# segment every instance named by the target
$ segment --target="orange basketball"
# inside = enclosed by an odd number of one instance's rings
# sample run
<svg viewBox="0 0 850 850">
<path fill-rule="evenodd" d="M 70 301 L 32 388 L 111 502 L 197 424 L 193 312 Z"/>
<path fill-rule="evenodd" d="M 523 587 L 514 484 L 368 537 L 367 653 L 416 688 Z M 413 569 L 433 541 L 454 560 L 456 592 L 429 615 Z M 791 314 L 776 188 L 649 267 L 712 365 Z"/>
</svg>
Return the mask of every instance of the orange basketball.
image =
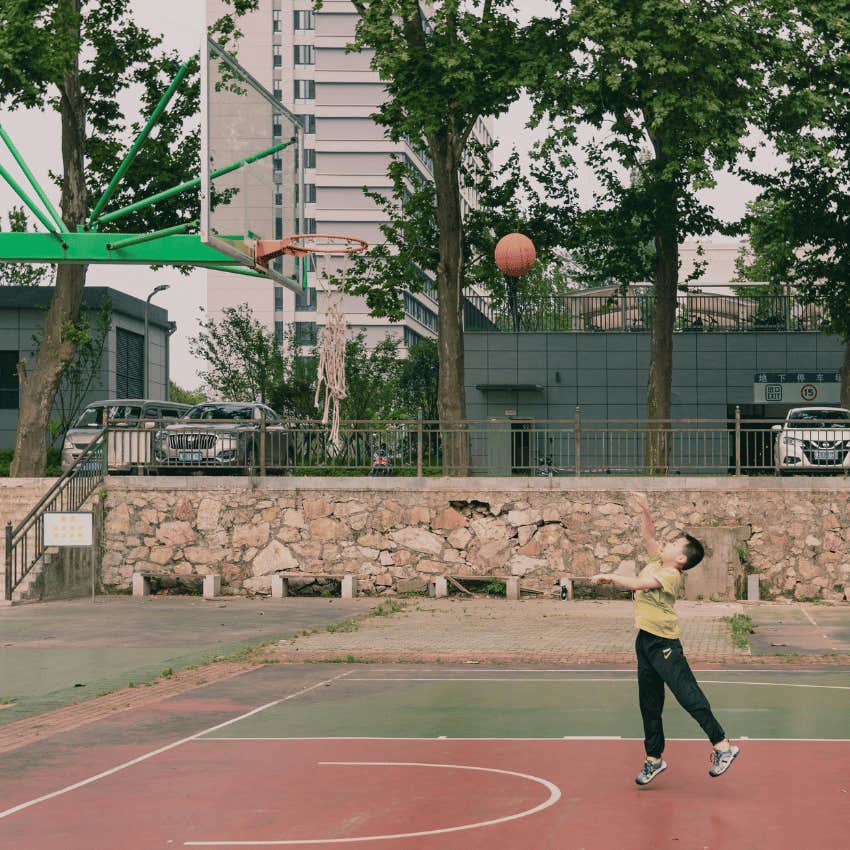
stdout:
<svg viewBox="0 0 850 850">
<path fill-rule="evenodd" d="M 526 236 L 520 233 L 509 233 L 500 240 L 495 249 L 495 262 L 498 268 L 505 274 L 512 277 L 520 277 L 528 273 L 532 268 L 536 260 L 536 250 L 532 241 Z"/>
</svg>

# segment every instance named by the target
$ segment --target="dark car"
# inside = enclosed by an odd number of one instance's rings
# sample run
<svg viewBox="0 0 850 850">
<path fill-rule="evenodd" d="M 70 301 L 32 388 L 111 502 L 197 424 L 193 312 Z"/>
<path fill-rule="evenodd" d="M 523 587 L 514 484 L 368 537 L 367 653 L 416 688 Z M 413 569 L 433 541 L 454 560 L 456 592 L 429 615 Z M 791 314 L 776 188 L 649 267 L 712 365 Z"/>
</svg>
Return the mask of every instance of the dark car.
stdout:
<svg viewBox="0 0 850 850">
<path fill-rule="evenodd" d="M 263 446 L 267 468 L 284 468 L 289 462 L 288 425 L 276 412 L 266 405 L 253 402 L 206 402 L 190 409 L 184 417 L 155 435 L 153 447 L 155 464 L 161 467 L 198 467 L 218 470 L 235 469 L 253 475 L 259 466 Z"/>
</svg>

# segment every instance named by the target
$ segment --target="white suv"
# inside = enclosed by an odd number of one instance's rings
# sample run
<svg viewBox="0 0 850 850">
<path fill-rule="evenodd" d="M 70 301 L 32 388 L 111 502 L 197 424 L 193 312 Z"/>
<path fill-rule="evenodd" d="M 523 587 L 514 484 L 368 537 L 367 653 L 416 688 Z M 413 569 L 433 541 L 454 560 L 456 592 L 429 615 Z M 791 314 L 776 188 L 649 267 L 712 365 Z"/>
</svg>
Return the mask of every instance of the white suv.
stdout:
<svg viewBox="0 0 850 850">
<path fill-rule="evenodd" d="M 810 473 L 817 470 L 838 471 L 850 469 L 850 410 L 830 407 L 793 408 L 788 412 L 784 423 L 771 427 L 776 434 L 774 450 L 777 471 L 781 474 L 793 471 L 805 471 Z"/>
</svg>

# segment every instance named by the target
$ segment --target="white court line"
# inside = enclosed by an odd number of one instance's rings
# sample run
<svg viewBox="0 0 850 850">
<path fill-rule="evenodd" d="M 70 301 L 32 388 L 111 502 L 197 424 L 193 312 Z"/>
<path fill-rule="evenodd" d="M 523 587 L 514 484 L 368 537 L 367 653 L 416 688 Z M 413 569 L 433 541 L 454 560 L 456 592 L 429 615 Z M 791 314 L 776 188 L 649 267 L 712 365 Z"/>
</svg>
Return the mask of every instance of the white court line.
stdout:
<svg viewBox="0 0 850 850">
<path fill-rule="evenodd" d="M 813 626 L 818 627 L 817 623 L 807 610 L 801 606 L 800 607 L 801 611 Z"/>
<path fill-rule="evenodd" d="M 4 818 L 35 805 L 80 788 L 112 775 L 193 740 L 259 713 L 278 704 L 288 701 L 318 688 L 330 684 L 354 671 L 348 671 L 331 678 L 315 684 L 280 699 L 265 704 L 234 718 L 147 753 L 90 777 L 53 792 L 17 805 L 0 812 L 0 819 Z"/>
<path fill-rule="evenodd" d="M 620 677 L 592 677 L 555 679 L 551 677 L 543 678 L 517 677 L 494 677 L 490 678 L 476 677 L 471 678 L 407 677 L 398 677 L 391 679 L 359 678 L 352 677 L 347 681 L 354 682 L 397 681 L 414 682 L 489 682 L 568 683 L 605 682 L 622 683 L 632 685 L 636 684 L 634 680 Z M 736 680 L 721 680 L 699 679 L 700 684 L 717 684 L 786 687 L 814 689 L 827 689 L 850 690 L 850 686 L 815 684 L 791 683 L 759 682 Z"/>
<path fill-rule="evenodd" d="M 492 773 L 516 777 L 538 783 L 549 790 L 549 797 L 544 802 L 524 811 L 494 819 L 451 827 L 413 832 L 342 838 L 236 841 L 185 841 L 183 846 L 264 846 L 338 844 L 385 840 L 393 840 L 453 833 L 510 822 L 536 814 L 554 805 L 561 797 L 561 790 L 553 783 L 538 776 L 512 771 L 467 765 L 401 762 L 320 762 L 319 765 L 334 766 L 409 767 L 441 768 Z"/>
<path fill-rule="evenodd" d="M 201 743 L 238 742 L 252 741 L 263 742 L 317 742 L 340 741 L 405 742 L 489 742 L 524 743 L 528 742 L 599 741 L 644 742 L 643 737 L 603 736 L 518 737 L 400 737 L 363 736 L 364 737 L 265 737 L 245 738 L 215 737 L 196 739 Z M 850 738 L 767 738 L 740 736 L 730 739 L 760 742 L 805 742 L 850 743 Z M 665 737 L 666 741 L 693 742 L 706 743 L 706 737 L 678 738 Z"/>
</svg>

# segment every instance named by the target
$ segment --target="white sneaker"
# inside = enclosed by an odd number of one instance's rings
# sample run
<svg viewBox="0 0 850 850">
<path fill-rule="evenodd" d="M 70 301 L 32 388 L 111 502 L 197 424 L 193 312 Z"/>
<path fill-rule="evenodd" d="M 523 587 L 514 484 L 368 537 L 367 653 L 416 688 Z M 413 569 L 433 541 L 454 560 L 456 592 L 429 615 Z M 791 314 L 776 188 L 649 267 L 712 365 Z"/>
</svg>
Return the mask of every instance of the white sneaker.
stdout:
<svg viewBox="0 0 850 850">
<path fill-rule="evenodd" d="M 728 750 L 722 751 L 715 748 L 711 757 L 711 766 L 709 770 L 709 776 L 716 777 L 722 775 L 729 768 L 740 752 L 740 748 L 732 744 Z"/>
<path fill-rule="evenodd" d="M 642 769 L 636 777 L 635 782 L 640 785 L 645 785 L 652 781 L 657 775 L 667 769 L 667 765 L 663 758 L 659 762 L 655 762 L 651 759 L 647 759 Z"/>
</svg>

